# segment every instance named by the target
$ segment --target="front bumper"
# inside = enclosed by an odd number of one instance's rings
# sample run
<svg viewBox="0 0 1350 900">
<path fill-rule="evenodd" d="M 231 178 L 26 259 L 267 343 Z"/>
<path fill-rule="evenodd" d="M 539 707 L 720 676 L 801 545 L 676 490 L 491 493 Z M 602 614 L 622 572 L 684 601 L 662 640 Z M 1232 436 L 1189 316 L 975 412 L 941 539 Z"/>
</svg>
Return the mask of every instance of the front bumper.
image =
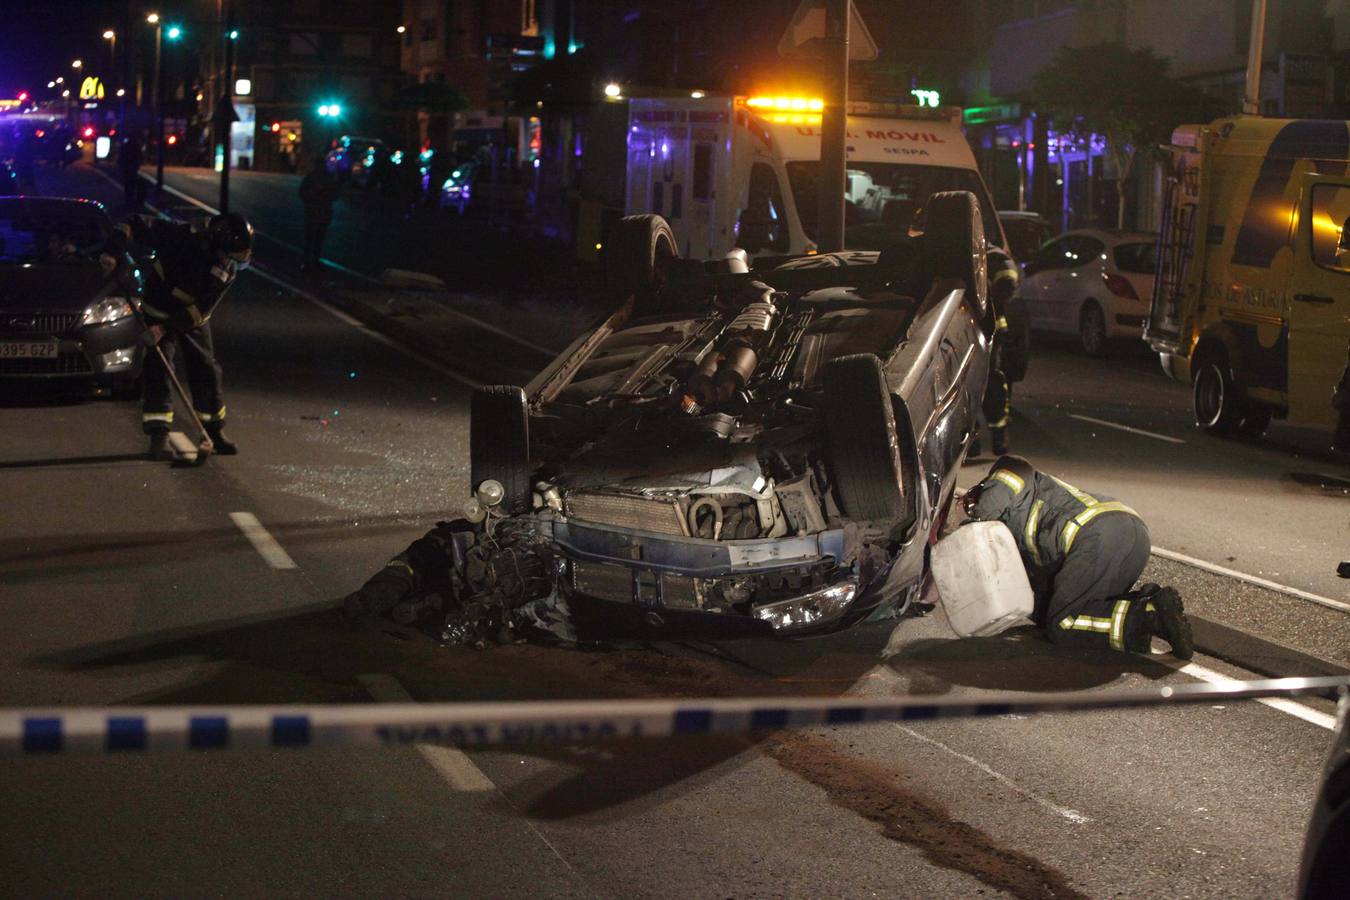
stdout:
<svg viewBox="0 0 1350 900">
<path fill-rule="evenodd" d="M 845 534 L 839 529 L 806 536 L 734 541 L 719 541 L 666 535 L 613 526 L 603 526 L 551 514 L 535 514 L 532 525 L 568 563 L 571 606 L 579 627 L 601 632 L 618 631 L 633 637 L 642 634 L 793 635 L 829 631 L 855 618 L 864 590 L 856 576 L 838 565 L 845 556 Z M 735 605 L 706 603 L 707 595 L 777 580 L 784 585 L 770 594 L 755 592 Z"/>
<path fill-rule="evenodd" d="M 0 341 L 39 341 L 56 340 L 58 345 L 57 357 L 0 359 L 0 379 L 74 379 L 135 378 L 143 361 L 143 349 L 139 341 L 143 328 L 133 316 L 109 323 L 65 330 L 59 334 L 6 330 L 0 331 Z"/>
</svg>

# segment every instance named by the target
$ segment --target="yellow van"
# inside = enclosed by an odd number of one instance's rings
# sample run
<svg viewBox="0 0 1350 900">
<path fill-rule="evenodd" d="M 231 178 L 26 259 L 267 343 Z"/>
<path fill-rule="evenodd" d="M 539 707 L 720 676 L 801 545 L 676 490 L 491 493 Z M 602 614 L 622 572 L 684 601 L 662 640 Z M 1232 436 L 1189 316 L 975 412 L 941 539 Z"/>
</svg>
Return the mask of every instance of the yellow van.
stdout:
<svg viewBox="0 0 1350 900">
<path fill-rule="evenodd" d="M 1350 327 L 1350 123 L 1342 121 L 1271 119 L 1241 116 L 1177 128 L 1172 137 L 1172 169 L 1165 194 L 1155 287 L 1145 335 L 1171 377 L 1192 382 L 1196 425 L 1213 434 L 1263 433 L 1273 417 L 1330 431 L 1336 424 L 1330 397 L 1346 366 Z"/>
</svg>

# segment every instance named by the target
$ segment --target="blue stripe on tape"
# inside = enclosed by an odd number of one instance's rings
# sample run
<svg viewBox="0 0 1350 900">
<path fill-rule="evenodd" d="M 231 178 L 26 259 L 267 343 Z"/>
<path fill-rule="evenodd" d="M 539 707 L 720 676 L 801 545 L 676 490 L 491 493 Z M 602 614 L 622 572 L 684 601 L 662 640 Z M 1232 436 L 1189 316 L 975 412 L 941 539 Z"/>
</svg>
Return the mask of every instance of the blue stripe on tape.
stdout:
<svg viewBox="0 0 1350 900">
<path fill-rule="evenodd" d="M 32 717 L 23 719 L 23 736 L 22 743 L 24 751 L 36 753 L 47 752 L 59 752 L 63 747 L 62 730 L 62 722 L 60 718 Z"/>
<path fill-rule="evenodd" d="M 272 746 L 307 746 L 310 742 L 310 720 L 308 716 L 274 716 L 272 722 Z"/>
<path fill-rule="evenodd" d="M 784 728 L 788 725 L 788 711 L 784 709 L 757 709 L 753 711 L 751 719 L 751 730 L 774 730 Z"/>
<path fill-rule="evenodd" d="M 703 733 L 710 731 L 712 722 L 712 711 L 704 709 L 697 710 L 677 710 L 674 720 L 673 733 L 678 734 Z"/>
<path fill-rule="evenodd" d="M 221 748 L 228 746 L 229 731 L 228 724 L 226 717 L 204 716 L 194 716 L 189 719 L 189 747 L 196 749 Z"/>
<path fill-rule="evenodd" d="M 826 724 L 840 724 L 855 723 L 863 721 L 864 717 L 864 710 L 859 707 L 838 707 L 827 710 Z"/>
<path fill-rule="evenodd" d="M 917 706 L 902 709 L 900 718 L 903 720 L 925 720 L 937 718 L 938 709 L 933 706 Z"/>
<path fill-rule="evenodd" d="M 146 732 L 145 721 L 143 717 L 111 717 L 107 719 L 106 738 L 106 747 L 109 751 L 128 750 L 143 750 L 146 746 Z"/>
<path fill-rule="evenodd" d="M 1013 710 L 1012 704 L 980 704 L 975 707 L 978 716 L 997 716 L 1010 714 Z"/>
</svg>

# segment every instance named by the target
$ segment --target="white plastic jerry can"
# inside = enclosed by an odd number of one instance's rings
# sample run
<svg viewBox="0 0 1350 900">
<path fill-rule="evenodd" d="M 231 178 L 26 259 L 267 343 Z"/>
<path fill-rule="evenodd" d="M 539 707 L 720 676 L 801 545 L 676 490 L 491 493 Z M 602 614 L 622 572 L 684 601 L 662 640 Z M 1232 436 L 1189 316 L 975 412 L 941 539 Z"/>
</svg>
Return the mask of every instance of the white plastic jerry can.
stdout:
<svg viewBox="0 0 1350 900">
<path fill-rule="evenodd" d="M 994 635 L 1029 619 L 1034 609 L 1034 596 L 1014 536 L 1001 521 L 969 522 L 942 540 L 933 548 L 931 560 L 932 572 L 941 601 L 952 628 L 960 637 L 981 637 Z"/>
</svg>

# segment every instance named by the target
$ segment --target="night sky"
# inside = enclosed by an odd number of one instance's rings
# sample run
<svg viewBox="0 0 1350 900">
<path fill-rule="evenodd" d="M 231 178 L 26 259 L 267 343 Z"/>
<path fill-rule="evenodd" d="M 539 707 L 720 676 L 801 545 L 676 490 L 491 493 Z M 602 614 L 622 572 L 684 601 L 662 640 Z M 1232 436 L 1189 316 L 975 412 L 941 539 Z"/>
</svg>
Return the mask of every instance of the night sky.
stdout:
<svg viewBox="0 0 1350 900">
<path fill-rule="evenodd" d="M 124 0 L 0 0 L 0 97 L 12 98 L 21 90 L 31 90 L 39 97 L 47 96 L 46 83 L 58 75 L 71 76 L 70 62 L 79 57 L 101 75 L 108 65 L 108 42 L 100 37 L 105 29 L 112 28 L 118 32 L 118 54 L 123 50 L 123 35 L 129 4 Z M 139 18 L 155 7 L 152 0 L 147 0 Z"/>
</svg>

